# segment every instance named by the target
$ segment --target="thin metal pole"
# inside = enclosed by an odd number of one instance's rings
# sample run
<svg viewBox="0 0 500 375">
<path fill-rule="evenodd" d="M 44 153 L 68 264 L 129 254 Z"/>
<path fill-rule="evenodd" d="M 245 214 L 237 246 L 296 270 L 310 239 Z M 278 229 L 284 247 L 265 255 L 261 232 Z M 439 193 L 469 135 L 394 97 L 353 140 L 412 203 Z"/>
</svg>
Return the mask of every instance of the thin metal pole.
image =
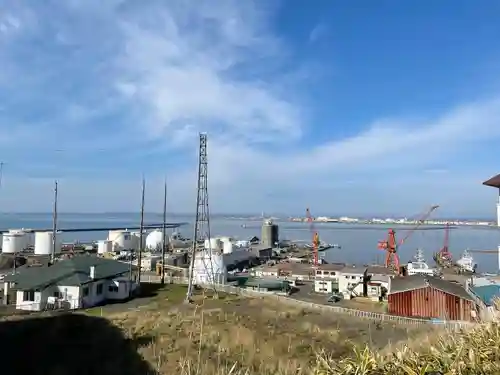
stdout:
<svg viewBox="0 0 500 375">
<path fill-rule="evenodd" d="M 58 189 L 58 183 L 56 179 L 55 183 L 54 192 L 54 197 L 53 218 L 52 238 L 52 242 L 51 263 L 54 263 L 55 259 L 56 250 L 56 246 L 57 224 L 57 211 Z"/>
<path fill-rule="evenodd" d="M 162 242 L 161 263 L 161 285 L 165 285 L 165 256 L 167 244 L 166 227 L 166 220 L 167 198 L 167 183 L 165 178 L 164 189 L 163 214 L 162 238 Z"/>
<path fill-rule="evenodd" d="M 3 172 L 4 162 L 0 162 L 0 187 L 2 187 L 3 177 Z"/>
<path fill-rule="evenodd" d="M 139 252 L 137 261 L 138 271 L 138 281 L 140 284 L 141 280 L 141 273 L 142 255 L 143 250 L 144 221 L 144 217 L 145 195 L 145 179 L 143 176 L 142 183 L 142 192 L 141 203 L 140 224 L 140 234 L 139 238 L 140 242 L 139 247 Z"/>
</svg>

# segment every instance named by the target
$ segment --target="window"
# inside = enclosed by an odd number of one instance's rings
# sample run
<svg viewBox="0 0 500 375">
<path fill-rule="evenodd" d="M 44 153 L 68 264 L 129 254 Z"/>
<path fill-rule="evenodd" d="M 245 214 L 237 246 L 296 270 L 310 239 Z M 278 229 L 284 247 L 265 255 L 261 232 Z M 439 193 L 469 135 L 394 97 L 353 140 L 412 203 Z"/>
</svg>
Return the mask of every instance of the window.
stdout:
<svg viewBox="0 0 500 375">
<path fill-rule="evenodd" d="M 30 291 L 24 291 L 23 294 L 23 301 L 30 301 L 34 302 L 35 300 L 35 292 L 32 290 L 28 290 Z"/>
<path fill-rule="evenodd" d="M 316 272 L 317 275 L 321 275 L 322 273 L 322 271 L 318 270 Z"/>
<path fill-rule="evenodd" d="M 55 291 L 53 294 L 53 298 L 54 297 L 58 299 L 62 299 L 63 298 L 63 294 L 59 291 Z"/>
<path fill-rule="evenodd" d="M 83 296 L 86 297 L 89 295 L 89 287 L 87 286 L 83 288 Z"/>
<path fill-rule="evenodd" d="M 118 286 L 114 285 L 110 285 L 108 288 L 108 291 L 111 292 L 117 293 L 119 290 Z"/>
<path fill-rule="evenodd" d="M 102 295 L 103 293 L 103 284 L 98 284 L 96 287 L 96 294 L 98 295 Z"/>
</svg>

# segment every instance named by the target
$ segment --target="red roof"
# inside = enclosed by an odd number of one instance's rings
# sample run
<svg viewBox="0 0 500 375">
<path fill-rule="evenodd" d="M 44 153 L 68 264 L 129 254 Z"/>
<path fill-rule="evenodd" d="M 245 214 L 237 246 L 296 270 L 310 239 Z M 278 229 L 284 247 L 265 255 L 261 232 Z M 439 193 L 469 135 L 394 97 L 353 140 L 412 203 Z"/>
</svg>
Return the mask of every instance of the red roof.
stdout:
<svg viewBox="0 0 500 375">
<path fill-rule="evenodd" d="M 500 190 L 500 174 L 498 175 L 497 175 L 484 182 L 483 181 L 483 185 L 492 187 L 499 188 Z"/>
</svg>

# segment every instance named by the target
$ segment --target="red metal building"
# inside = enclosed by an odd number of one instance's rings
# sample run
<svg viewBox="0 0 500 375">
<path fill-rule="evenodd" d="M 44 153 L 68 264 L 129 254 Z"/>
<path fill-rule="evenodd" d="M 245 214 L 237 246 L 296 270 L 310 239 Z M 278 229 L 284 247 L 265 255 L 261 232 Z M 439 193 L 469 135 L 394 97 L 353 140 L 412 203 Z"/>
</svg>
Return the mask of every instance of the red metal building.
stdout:
<svg viewBox="0 0 500 375">
<path fill-rule="evenodd" d="M 396 315 L 418 318 L 433 318 L 443 320 L 456 320 L 467 321 L 472 320 L 476 309 L 475 303 L 471 295 L 460 285 L 456 283 L 432 277 L 417 275 L 400 278 L 392 278 L 389 286 L 388 303 L 388 313 Z"/>
</svg>

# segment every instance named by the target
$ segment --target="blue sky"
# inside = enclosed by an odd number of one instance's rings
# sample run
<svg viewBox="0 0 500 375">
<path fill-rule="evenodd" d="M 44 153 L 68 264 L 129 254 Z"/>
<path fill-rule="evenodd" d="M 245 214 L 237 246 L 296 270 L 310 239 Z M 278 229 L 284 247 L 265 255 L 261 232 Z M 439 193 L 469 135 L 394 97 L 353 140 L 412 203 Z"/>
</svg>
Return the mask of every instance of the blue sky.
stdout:
<svg viewBox="0 0 500 375">
<path fill-rule="evenodd" d="M 139 209 L 141 174 L 147 176 L 147 209 L 161 211 L 162 181 L 167 176 L 171 211 L 194 212 L 198 131 L 209 133 L 209 192 L 212 212 L 279 212 L 302 213 L 308 205 L 315 214 L 368 214 L 375 213 L 413 215 L 436 203 L 441 205 L 440 215 L 494 216 L 496 193 L 480 183 L 500 171 L 497 153 L 500 136 L 500 2 L 483 0 L 479 3 L 459 0 L 425 1 L 311 1 L 280 1 L 82 0 L 5 0 L 0 3 L 0 155 L 5 164 L 0 203 L 5 211 L 50 211 L 53 179 L 60 180 L 61 211 L 127 211 Z"/>
</svg>

